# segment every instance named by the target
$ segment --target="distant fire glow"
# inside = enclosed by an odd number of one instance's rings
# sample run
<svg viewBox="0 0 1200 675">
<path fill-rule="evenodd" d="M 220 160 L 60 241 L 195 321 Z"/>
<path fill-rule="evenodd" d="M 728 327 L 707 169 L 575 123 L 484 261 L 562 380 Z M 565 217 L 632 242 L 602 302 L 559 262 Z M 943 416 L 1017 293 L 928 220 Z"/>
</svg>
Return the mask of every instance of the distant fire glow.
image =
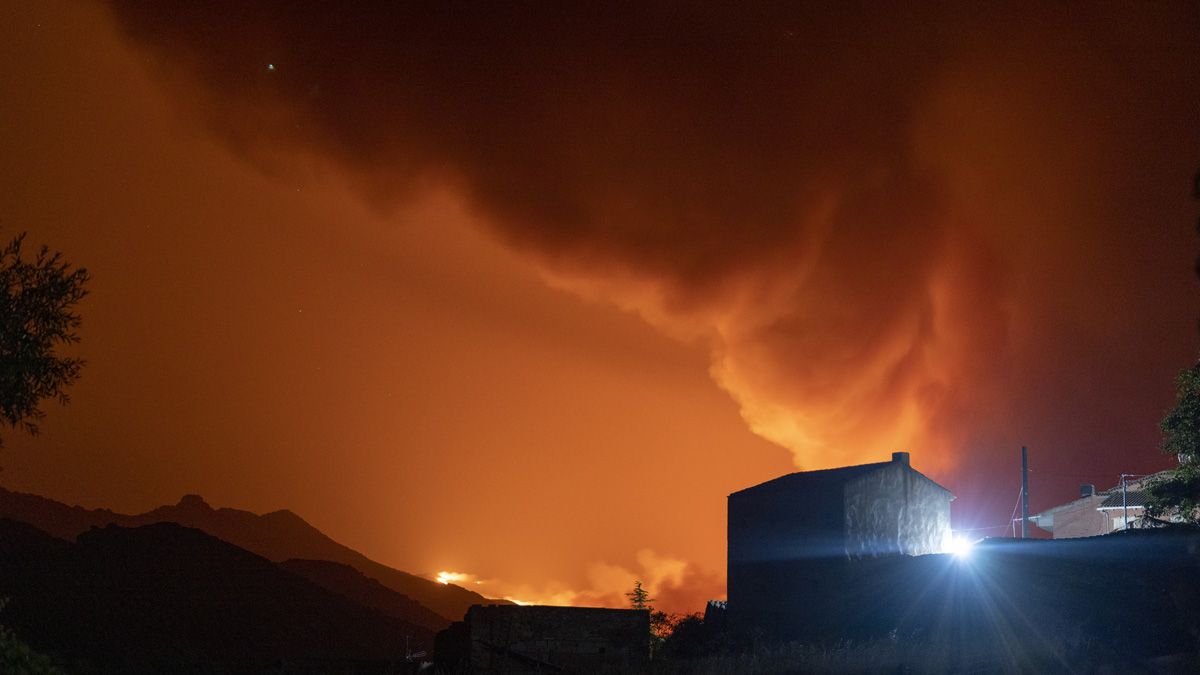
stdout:
<svg viewBox="0 0 1200 675">
<path fill-rule="evenodd" d="M 473 576 L 465 573 L 443 571 L 439 571 L 434 579 L 439 583 L 446 585 L 453 583 L 460 584 L 467 582 Z"/>
</svg>

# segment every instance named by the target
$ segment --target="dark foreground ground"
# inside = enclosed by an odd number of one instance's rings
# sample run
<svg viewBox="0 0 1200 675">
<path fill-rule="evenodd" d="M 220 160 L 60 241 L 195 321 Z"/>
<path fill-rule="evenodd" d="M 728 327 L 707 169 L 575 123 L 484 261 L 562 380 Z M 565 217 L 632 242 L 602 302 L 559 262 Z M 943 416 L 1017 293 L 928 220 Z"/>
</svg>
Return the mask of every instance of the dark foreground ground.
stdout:
<svg viewBox="0 0 1200 675">
<path fill-rule="evenodd" d="M 1139 531 L 1080 540 L 990 540 L 979 544 L 968 558 L 941 556 L 762 563 L 750 595 L 731 599 L 730 610 L 684 622 L 641 670 L 656 673 L 954 672 L 959 673 L 1200 673 L 1200 533 L 1184 529 Z M 410 670 L 406 648 L 429 650 L 433 632 L 386 614 L 388 608 L 359 593 L 369 582 L 336 593 L 312 581 L 330 571 L 307 564 L 279 565 L 195 530 L 170 524 L 93 529 L 70 543 L 20 523 L 0 520 L 0 596 L 8 599 L 0 614 L 0 623 L 67 673 L 396 673 Z"/>
<path fill-rule="evenodd" d="M 758 654 L 786 671 L 785 663 L 790 657 L 800 670 L 854 670 L 986 672 L 1200 672 L 1200 535 L 1192 528 L 1129 531 L 1102 537 L 1066 540 L 991 539 L 977 544 L 969 556 L 934 555 L 911 558 L 895 557 L 856 561 L 762 563 L 756 587 L 739 603 L 731 597 L 726 638 L 742 645 L 741 654 Z"/>
</svg>

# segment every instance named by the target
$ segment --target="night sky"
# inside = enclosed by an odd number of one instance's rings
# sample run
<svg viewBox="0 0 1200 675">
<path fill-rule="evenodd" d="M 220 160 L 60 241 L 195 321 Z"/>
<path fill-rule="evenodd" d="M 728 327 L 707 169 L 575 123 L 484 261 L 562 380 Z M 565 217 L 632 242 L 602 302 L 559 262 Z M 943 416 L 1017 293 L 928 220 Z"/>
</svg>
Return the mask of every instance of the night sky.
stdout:
<svg viewBox="0 0 1200 675">
<path fill-rule="evenodd" d="M 233 3 L 11 2 L 0 9 L 0 236 L 26 231 L 93 274 L 77 353 L 89 361 L 68 408 L 52 407 L 37 439 L 5 432 L 3 485 L 82 505 L 140 512 L 194 491 L 215 504 L 262 512 L 289 507 L 335 538 L 382 562 L 417 573 L 460 572 L 481 593 L 530 601 L 616 604 L 638 575 L 669 609 L 695 610 L 724 592 L 725 494 L 789 471 L 886 460 L 895 449 L 955 493 L 955 528 L 1006 524 L 1018 494 L 1020 445 L 1031 447 L 1033 509 L 1071 500 L 1082 482 L 1109 488 L 1120 474 L 1165 469 L 1156 423 L 1173 398 L 1172 376 L 1198 355 L 1193 177 L 1200 164 L 1200 6 L 1193 2 L 985 6 L 974 3 L 922 9 L 837 2 L 692 7 L 665 3 Z"/>
</svg>

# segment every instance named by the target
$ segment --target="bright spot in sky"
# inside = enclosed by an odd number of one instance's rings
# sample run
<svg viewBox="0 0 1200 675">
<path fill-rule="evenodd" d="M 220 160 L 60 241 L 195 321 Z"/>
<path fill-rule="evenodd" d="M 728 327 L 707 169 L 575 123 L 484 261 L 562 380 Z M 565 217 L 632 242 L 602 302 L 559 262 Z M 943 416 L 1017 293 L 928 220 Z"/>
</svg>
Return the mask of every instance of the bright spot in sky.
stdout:
<svg viewBox="0 0 1200 675">
<path fill-rule="evenodd" d="M 946 547 L 946 552 L 950 553 L 959 558 L 965 558 L 969 556 L 974 545 L 972 541 L 962 537 L 952 537 L 949 541 Z"/>
<path fill-rule="evenodd" d="M 274 71 L 276 68 L 274 64 L 270 62 L 267 66 L 267 70 L 270 71 Z"/>
<path fill-rule="evenodd" d="M 436 574 L 435 580 L 439 583 L 446 585 L 453 583 L 460 583 L 468 580 L 472 576 L 464 573 L 441 571 Z"/>
</svg>

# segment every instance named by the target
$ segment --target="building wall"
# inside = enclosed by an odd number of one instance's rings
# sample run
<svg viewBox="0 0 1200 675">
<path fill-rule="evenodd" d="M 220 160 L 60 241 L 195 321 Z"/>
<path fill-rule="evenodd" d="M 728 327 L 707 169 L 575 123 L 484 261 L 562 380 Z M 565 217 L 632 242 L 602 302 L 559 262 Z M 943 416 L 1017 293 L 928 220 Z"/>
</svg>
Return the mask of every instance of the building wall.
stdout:
<svg viewBox="0 0 1200 675">
<path fill-rule="evenodd" d="M 1125 509 L 1121 508 L 1100 510 L 1105 526 L 1105 533 L 1127 529 L 1124 520 L 1126 516 Z M 1144 508 L 1140 506 L 1129 506 L 1128 511 L 1129 529 L 1136 529 L 1142 527 L 1138 520 L 1144 515 Z"/>
<path fill-rule="evenodd" d="M 1111 519 L 1097 508 L 1107 495 L 1102 494 L 1080 499 L 1053 513 L 1053 526 L 1052 534 L 1054 539 L 1062 539 L 1095 536 L 1108 533 L 1112 531 Z"/>
<path fill-rule="evenodd" d="M 469 647 L 470 673 L 510 673 L 549 672 L 560 669 L 572 672 L 590 672 L 601 670 L 616 672 L 636 672 L 645 667 L 649 658 L 649 611 L 577 607 L 478 605 L 470 607 L 465 618 Z"/>
<path fill-rule="evenodd" d="M 750 493 L 730 495 L 728 502 L 728 553 L 730 561 L 786 560 L 844 555 L 843 503 L 840 485 L 828 490 L 790 489 L 785 485 L 778 488 L 764 489 Z"/>
<path fill-rule="evenodd" d="M 771 486 L 748 493 L 729 495 L 728 518 L 727 591 L 731 613 L 750 611 L 757 614 L 774 603 L 782 587 L 793 587 L 793 594 L 803 595 L 805 579 L 778 572 L 791 569 L 791 565 L 844 557 L 843 508 L 840 485 L 837 490 L 799 490 Z"/>
<path fill-rule="evenodd" d="M 950 494 L 903 462 L 894 463 L 848 482 L 844 494 L 845 534 L 845 554 L 854 557 L 891 554 L 920 555 L 942 552 L 950 536 Z"/>
</svg>

